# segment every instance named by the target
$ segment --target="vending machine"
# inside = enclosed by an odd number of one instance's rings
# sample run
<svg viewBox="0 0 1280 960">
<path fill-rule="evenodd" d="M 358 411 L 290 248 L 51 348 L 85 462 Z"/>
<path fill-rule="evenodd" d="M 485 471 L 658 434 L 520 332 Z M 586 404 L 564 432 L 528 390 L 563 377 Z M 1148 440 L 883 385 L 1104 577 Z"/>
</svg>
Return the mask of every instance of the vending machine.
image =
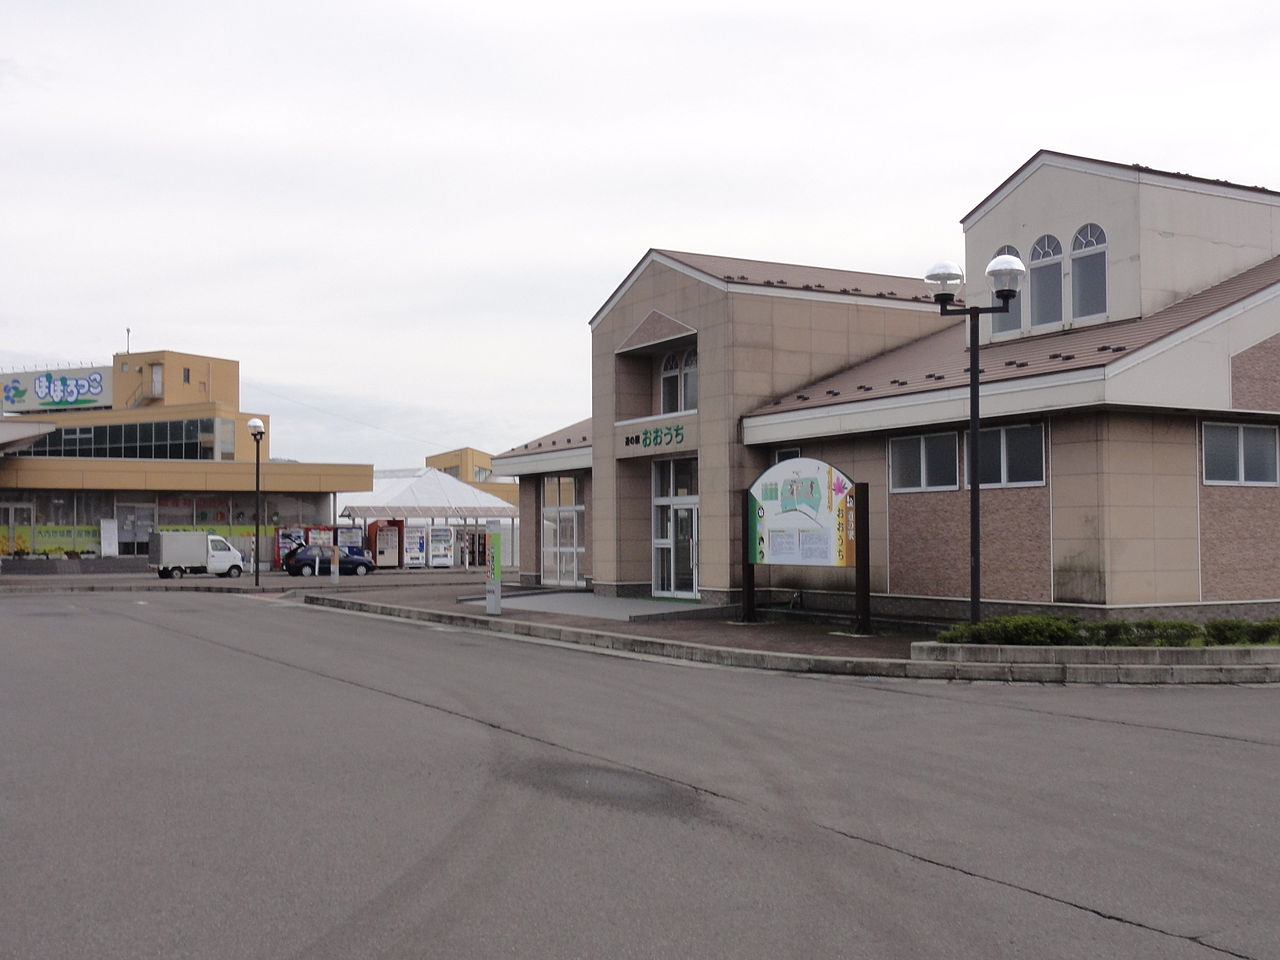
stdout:
<svg viewBox="0 0 1280 960">
<path fill-rule="evenodd" d="M 455 541 L 453 528 L 446 526 L 434 526 L 429 529 L 429 564 L 432 568 L 449 567 L 454 566 L 455 550 Z"/>
<path fill-rule="evenodd" d="M 357 526 L 338 526 L 334 531 L 336 544 L 345 554 L 359 556 L 365 556 L 364 543 L 364 528 Z"/>
<path fill-rule="evenodd" d="M 374 550 L 373 560 L 378 567 L 399 567 L 401 563 L 401 549 L 403 521 L 398 520 L 374 521 L 369 525 L 369 537 Z"/>
<path fill-rule="evenodd" d="M 321 545 L 330 546 L 334 544 L 334 535 L 333 528 L 329 527 L 307 527 L 305 530 L 305 537 L 308 545 Z"/>
<path fill-rule="evenodd" d="M 409 568 L 422 568 L 427 566 L 428 553 L 427 532 L 427 527 L 406 527 L 404 531 L 404 567 Z"/>
</svg>

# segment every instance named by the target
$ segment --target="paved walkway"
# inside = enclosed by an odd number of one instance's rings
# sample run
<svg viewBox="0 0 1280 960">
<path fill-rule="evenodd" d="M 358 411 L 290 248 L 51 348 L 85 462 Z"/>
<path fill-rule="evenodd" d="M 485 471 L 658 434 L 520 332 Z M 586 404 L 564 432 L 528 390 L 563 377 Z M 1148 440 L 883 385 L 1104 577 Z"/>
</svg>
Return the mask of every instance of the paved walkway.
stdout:
<svg viewBox="0 0 1280 960">
<path fill-rule="evenodd" d="M 683 605 L 663 601 L 599 597 L 586 593 L 504 595 L 502 619 L 567 627 L 579 630 L 689 644 L 824 657 L 909 659 L 911 641 L 931 638 L 922 633 L 881 631 L 871 636 L 855 636 L 852 622 L 765 622 L 745 624 L 731 618 L 661 619 L 633 620 L 629 617 L 669 613 Z M 343 598 L 439 613 L 472 616 L 484 616 L 483 582 L 447 583 L 400 581 L 342 593 Z"/>
</svg>

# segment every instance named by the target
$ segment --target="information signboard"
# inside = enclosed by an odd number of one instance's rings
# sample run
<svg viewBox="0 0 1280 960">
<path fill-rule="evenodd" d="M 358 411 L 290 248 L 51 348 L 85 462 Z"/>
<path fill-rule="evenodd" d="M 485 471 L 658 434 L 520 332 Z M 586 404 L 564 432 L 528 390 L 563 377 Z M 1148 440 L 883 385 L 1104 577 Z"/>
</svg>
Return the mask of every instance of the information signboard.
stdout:
<svg viewBox="0 0 1280 960">
<path fill-rule="evenodd" d="M 854 484 L 844 474 L 826 462 L 805 458 L 792 458 L 780 462 L 763 473 L 750 488 L 748 496 L 748 560 L 756 564 L 783 564 L 813 566 L 855 566 Z"/>
</svg>

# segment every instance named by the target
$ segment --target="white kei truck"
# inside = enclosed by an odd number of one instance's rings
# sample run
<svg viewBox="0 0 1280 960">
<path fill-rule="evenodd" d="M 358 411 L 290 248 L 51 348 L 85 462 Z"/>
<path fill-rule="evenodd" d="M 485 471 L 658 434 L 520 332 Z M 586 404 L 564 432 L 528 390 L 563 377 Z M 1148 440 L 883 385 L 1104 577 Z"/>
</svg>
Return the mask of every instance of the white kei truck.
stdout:
<svg viewBox="0 0 1280 960">
<path fill-rule="evenodd" d="M 241 553 L 223 537 L 202 531 L 164 531 L 151 533 L 149 547 L 149 568 L 156 570 L 161 579 L 180 578 L 187 574 L 211 573 L 224 577 L 239 577 L 244 570 L 245 560 Z"/>
</svg>

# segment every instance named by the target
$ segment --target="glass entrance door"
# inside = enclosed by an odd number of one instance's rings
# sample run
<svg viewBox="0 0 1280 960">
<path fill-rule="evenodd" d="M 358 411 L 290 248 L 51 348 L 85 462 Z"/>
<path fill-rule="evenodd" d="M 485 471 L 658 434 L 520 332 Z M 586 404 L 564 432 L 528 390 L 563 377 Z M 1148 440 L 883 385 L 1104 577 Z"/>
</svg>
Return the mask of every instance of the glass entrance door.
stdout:
<svg viewBox="0 0 1280 960">
<path fill-rule="evenodd" d="M 672 590 L 674 597 L 697 597 L 697 506 L 675 506 L 673 510 L 672 552 L 673 556 L 673 579 Z"/>
<path fill-rule="evenodd" d="M 0 504 L 0 555 L 12 556 L 17 551 L 30 554 L 34 540 L 34 506 L 30 504 Z"/>
<path fill-rule="evenodd" d="M 116 518 L 118 522 L 119 552 L 121 556 L 146 555 L 149 551 L 149 539 L 156 523 L 156 504 L 116 504 Z"/>
<path fill-rule="evenodd" d="M 698 599 L 698 527 L 697 458 L 654 461 L 652 594 L 656 596 Z"/>
</svg>

